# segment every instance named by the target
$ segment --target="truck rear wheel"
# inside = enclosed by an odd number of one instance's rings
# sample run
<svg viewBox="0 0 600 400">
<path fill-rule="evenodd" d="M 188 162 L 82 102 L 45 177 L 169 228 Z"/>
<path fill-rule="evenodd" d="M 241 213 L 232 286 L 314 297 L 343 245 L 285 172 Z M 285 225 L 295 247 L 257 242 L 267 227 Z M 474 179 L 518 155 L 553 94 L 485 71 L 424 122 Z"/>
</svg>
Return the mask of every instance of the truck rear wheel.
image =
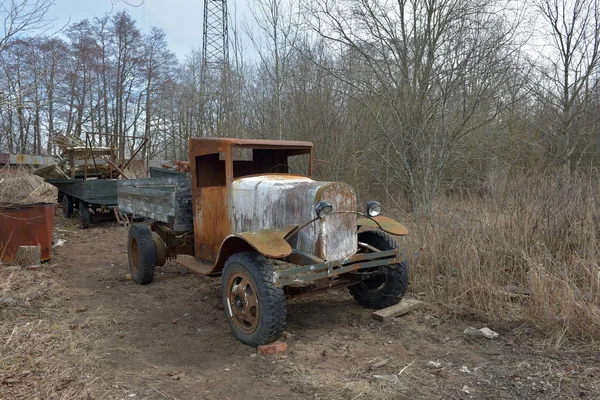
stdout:
<svg viewBox="0 0 600 400">
<path fill-rule="evenodd" d="M 286 321 L 286 298 L 282 288 L 274 287 L 274 271 L 272 266 L 265 257 L 256 253 L 235 253 L 226 261 L 222 275 L 222 299 L 228 323 L 236 338 L 244 343 L 254 347 L 272 342 L 280 337 L 283 333 Z"/>
<path fill-rule="evenodd" d="M 354 298 L 361 306 L 374 309 L 382 309 L 399 303 L 406 292 L 408 285 L 408 266 L 406 262 L 393 265 L 394 268 L 389 270 L 384 274 L 379 275 L 366 279 L 355 285 L 349 287 L 350 292 Z M 366 231 L 358 234 L 358 241 L 368 244 L 382 251 L 388 250 L 397 249 L 398 245 L 394 239 L 384 232 L 378 231 Z"/>
<path fill-rule="evenodd" d="M 128 245 L 128 256 L 130 272 L 134 281 L 141 285 L 148 284 L 152 282 L 156 265 L 156 255 L 155 248 L 151 232 L 145 224 L 134 224 L 129 228 Z"/>
</svg>

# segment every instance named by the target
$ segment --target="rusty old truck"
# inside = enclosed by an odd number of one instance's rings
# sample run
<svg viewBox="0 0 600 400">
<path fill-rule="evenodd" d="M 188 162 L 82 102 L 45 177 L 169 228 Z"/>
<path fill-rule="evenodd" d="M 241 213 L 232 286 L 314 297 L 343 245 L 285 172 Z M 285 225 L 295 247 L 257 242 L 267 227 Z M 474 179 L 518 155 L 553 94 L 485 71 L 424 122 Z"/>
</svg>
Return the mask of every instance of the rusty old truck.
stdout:
<svg viewBox="0 0 600 400">
<path fill-rule="evenodd" d="M 177 173 L 160 178 L 120 181 L 118 190 L 119 210 L 148 218 L 146 224 L 134 224 L 129 229 L 128 252 L 130 273 L 137 284 L 152 283 L 156 265 L 160 266 L 170 259 L 191 270 L 207 276 L 221 278 L 223 307 L 231 330 L 240 341 L 252 346 L 269 343 L 282 335 L 286 321 L 286 300 L 346 287 L 361 306 L 378 309 L 399 303 L 408 288 L 408 260 L 415 252 L 400 248 L 394 237 L 406 236 L 408 231 L 402 224 L 382 215 L 382 205 L 374 201 L 358 206 L 354 189 L 345 183 L 319 181 L 311 179 L 314 159 L 312 142 L 293 141 L 248 140 L 224 138 L 192 138 L 190 142 L 190 173 Z"/>
</svg>

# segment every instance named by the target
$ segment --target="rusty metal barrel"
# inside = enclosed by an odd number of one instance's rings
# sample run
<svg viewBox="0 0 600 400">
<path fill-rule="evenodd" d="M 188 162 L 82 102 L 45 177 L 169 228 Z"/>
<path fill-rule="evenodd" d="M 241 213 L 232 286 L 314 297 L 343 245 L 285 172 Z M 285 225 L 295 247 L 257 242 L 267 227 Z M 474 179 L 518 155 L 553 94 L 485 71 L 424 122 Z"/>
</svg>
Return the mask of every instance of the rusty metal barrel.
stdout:
<svg viewBox="0 0 600 400">
<path fill-rule="evenodd" d="M 51 253 L 53 234 L 53 228 L 56 205 L 52 203 L 14 204 L 4 204 L 0 203 L 0 261 L 9 263 L 13 262 L 20 246 L 35 246 L 39 245 L 41 249 L 41 261 L 48 261 L 51 257 Z"/>
</svg>

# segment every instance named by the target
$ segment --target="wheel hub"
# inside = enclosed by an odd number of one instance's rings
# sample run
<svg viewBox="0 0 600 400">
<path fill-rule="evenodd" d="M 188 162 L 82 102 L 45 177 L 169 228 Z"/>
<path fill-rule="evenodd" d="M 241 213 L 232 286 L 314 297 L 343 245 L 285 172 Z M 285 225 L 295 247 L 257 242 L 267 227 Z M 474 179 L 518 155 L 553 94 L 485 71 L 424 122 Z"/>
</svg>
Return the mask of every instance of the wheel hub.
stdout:
<svg viewBox="0 0 600 400">
<path fill-rule="evenodd" d="M 140 254 L 138 245 L 137 240 L 133 237 L 131 237 L 129 245 L 130 251 L 130 264 L 133 271 L 133 273 L 138 274 L 140 271 Z"/>
<path fill-rule="evenodd" d="M 254 285 L 248 276 L 242 272 L 237 270 L 229 279 L 227 286 L 227 300 L 229 303 L 230 316 L 237 327 L 247 335 L 255 331 L 258 325 L 260 313 L 257 295 Z"/>
</svg>

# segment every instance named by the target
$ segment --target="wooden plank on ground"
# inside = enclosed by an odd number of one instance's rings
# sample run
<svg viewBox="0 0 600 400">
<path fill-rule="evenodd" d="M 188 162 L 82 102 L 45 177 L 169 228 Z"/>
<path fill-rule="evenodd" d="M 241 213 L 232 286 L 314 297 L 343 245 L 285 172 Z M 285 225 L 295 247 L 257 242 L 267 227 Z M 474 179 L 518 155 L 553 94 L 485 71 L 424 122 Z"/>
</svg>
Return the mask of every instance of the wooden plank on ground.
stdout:
<svg viewBox="0 0 600 400">
<path fill-rule="evenodd" d="M 386 321 L 390 319 L 407 313 L 420 306 L 422 303 L 421 301 L 414 299 L 403 299 L 401 302 L 395 305 L 376 311 L 371 314 L 373 318 L 379 321 Z"/>
</svg>

